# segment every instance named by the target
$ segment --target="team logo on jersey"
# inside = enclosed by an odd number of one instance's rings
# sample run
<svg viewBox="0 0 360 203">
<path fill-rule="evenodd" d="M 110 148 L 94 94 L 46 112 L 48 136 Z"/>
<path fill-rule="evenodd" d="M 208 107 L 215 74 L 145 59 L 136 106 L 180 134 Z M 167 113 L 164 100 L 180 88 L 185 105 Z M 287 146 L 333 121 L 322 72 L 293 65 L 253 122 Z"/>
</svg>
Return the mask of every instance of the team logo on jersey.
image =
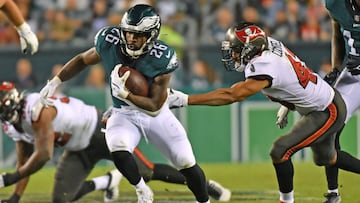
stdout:
<svg viewBox="0 0 360 203">
<path fill-rule="evenodd" d="M 251 72 L 255 72 L 255 68 L 253 64 L 251 64 L 250 69 Z"/>
</svg>

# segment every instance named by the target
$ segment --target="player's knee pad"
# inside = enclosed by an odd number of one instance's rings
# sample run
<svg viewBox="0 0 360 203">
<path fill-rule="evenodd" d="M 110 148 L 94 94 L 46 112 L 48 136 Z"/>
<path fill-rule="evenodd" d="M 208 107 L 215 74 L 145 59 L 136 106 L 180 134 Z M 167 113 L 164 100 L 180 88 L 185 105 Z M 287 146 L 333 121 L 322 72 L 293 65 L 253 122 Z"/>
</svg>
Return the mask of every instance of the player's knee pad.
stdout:
<svg viewBox="0 0 360 203">
<path fill-rule="evenodd" d="M 334 156 L 330 155 L 331 154 L 333 153 L 320 154 L 314 153 L 313 155 L 313 159 L 314 163 L 318 166 L 326 166 L 330 165 L 332 160 Z"/>
<path fill-rule="evenodd" d="M 272 147 L 270 151 L 270 155 L 273 160 L 279 160 L 283 159 L 283 157 L 288 148 L 288 146 L 284 146 L 284 145 L 278 142 L 274 142 Z"/>
</svg>

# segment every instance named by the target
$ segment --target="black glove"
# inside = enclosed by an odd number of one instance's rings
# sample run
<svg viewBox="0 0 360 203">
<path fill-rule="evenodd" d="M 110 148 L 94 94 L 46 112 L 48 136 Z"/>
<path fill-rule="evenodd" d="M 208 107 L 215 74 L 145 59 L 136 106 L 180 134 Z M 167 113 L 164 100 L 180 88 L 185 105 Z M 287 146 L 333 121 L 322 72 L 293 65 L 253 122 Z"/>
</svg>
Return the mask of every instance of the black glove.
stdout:
<svg viewBox="0 0 360 203">
<path fill-rule="evenodd" d="M 5 200 L 0 200 L 0 203 L 18 203 L 20 199 L 20 196 L 16 194 L 14 194 L 9 198 L 11 199 Z"/>
<path fill-rule="evenodd" d="M 340 75 L 340 71 L 336 68 L 332 68 L 334 69 L 331 71 L 326 75 L 325 76 L 323 79 L 330 85 L 334 85 L 333 84 L 336 80 L 339 75 Z"/>
<path fill-rule="evenodd" d="M 359 75 L 360 73 L 360 56 L 357 56 L 349 55 L 348 60 L 346 64 L 346 66 L 349 72 L 353 75 Z"/>
<path fill-rule="evenodd" d="M 13 184 L 17 182 L 22 179 L 22 177 L 18 171 L 14 172 L 16 173 L 3 173 L 0 177 L 0 188 L 8 186 Z"/>
</svg>

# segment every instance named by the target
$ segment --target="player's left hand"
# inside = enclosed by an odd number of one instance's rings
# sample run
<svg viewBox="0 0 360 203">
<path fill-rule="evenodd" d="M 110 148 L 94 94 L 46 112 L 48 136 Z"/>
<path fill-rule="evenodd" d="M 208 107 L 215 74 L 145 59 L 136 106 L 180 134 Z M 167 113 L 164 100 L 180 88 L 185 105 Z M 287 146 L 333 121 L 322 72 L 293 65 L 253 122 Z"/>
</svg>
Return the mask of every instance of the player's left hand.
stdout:
<svg viewBox="0 0 360 203">
<path fill-rule="evenodd" d="M 31 54 L 35 54 L 38 50 L 39 43 L 36 35 L 31 29 L 29 25 L 26 22 L 21 25 L 17 27 L 16 28 L 18 33 L 20 37 L 20 41 L 21 49 L 23 53 L 28 53 L 30 50 L 31 48 Z"/>
<path fill-rule="evenodd" d="M 170 109 L 184 107 L 188 106 L 188 95 L 180 91 L 175 90 L 173 89 L 169 88 L 167 89 L 168 97 L 168 102 L 167 100 Z"/>
<path fill-rule="evenodd" d="M 288 123 L 288 117 L 287 117 L 289 110 L 288 108 L 282 105 L 279 109 L 277 113 L 277 117 L 276 126 L 277 124 L 280 129 L 281 129 L 285 128 Z"/>
<path fill-rule="evenodd" d="M 0 200 L 0 203 L 18 203 L 20 199 L 20 196 L 16 194 L 14 194 L 9 198 L 11 199 L 4 200 Z"/>
<path fill-rule="evenodd" d="M 130 92 L 129 91 L 126 87 L 125 84 L 127 80 L 130 75 L 130 71 L 126 71 L 120 78 L 118 71 L 119 73 L 119 69 L 122 65 L 123 64 L 120 64 L 116 65 L 111 73 L 111 87 L 113 96 L 119 99 L 126 99 L 128 96 Z"/>
<path fill-rule="evenodd" d="M 333 84 L 336 80 L 339 75 L 340 75 L 340 70 L 339 72 L 338 68 L 334 68 L 333 70 L 326 74 L 324 78 L 323 78 L 329 85 L 333 85 Z"/>
<path fill-rule="evenodd" d="M 346 66 L 349 72 L 353 75 L 359 75 L 360 73 L 360 56 L 357 56 L 349 55 L 348 60 L 346 64 Z"/>
<path fill-rule="evenodd" d="M 13 173 L 4 173 L 0 175 L 0 188 L 2 188 L 13 184 L 17 182 L 22 178 L 19 172 L 17 171 Z"/>
<path fill-rule="evenodd" d="M 52 101 L 51 97 L 54 96 L 56 89 L 62 82 L 60 78 L 57 76 L 54 77 L 54 78 L 47 82 L 46 86 L 43 87 L 40 92 L 40 100 L 42 104 L 46 107 L 52 106 L 53 104 L 53 99 Z"/>
</svg>

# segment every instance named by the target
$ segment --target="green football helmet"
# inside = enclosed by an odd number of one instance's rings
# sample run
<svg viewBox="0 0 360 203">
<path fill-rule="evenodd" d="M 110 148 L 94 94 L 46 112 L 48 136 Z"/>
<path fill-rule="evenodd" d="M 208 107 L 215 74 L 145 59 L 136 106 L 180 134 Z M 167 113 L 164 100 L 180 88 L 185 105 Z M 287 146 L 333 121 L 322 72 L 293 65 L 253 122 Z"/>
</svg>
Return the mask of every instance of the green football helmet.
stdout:
<svg viewBox="0 0 360 203">
<path fill-rule="evenodd" d="M 120 36 L 122 43 L 122 51 L 130 57 L 135 59 L 147 52 L 152 48 L 154 41 L 158 38 L 160 30 L 161 24 L 160 17 L 153 7 L 143 4 L 138 4 L 128 10 L 123 16 L 122 20 L 120 24 L 121 32 Z M 143 35 L 147 37 L 147 40 L 139 49 L 135 50 L 129 48 L 125 36 L 126 32 L 130 32 L 135 33 L 139 35 Z"/>
</svg>

